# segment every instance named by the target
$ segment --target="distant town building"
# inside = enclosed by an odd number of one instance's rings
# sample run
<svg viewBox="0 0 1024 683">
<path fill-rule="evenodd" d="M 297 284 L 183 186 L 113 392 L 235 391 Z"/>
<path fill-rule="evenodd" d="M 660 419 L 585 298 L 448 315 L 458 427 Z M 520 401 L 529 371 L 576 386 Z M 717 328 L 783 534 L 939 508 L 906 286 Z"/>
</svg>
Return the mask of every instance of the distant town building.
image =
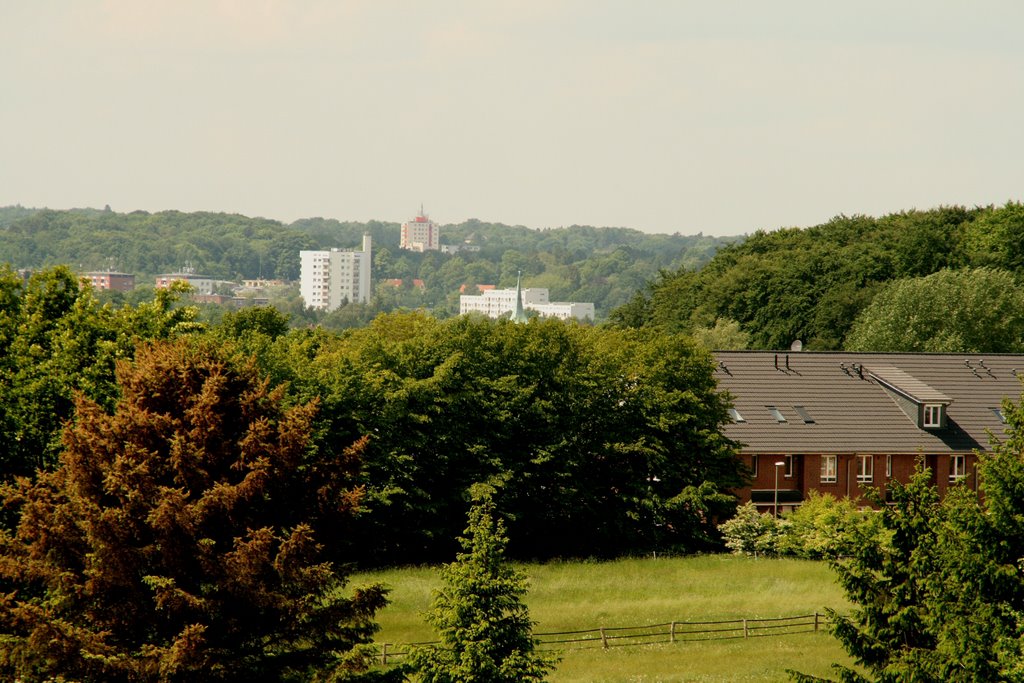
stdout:
<svg viewBox="0 0 1024 683">
<path fill-rule="evenodd" d="M 283 286 L 287 284 L 284 280 L 278 279 L 242 279 L 242 287 L 246 289 L 263 289 L 268 287 Z"/>
<path fill-rule="evenodd" d="M 562 319 L 594 320 L 595 311 L 593 303 L 558 302 L 550 302 L 548 288 L 504 289 L 493 289 L 488 285 L 478 285 L 477 288 L 483 292 L 479 295 L 460 295 L 460 314 L 476 312 L 492 318 L 515 315 L 517 310 L 517 291 L 519 291 L 522 310 L 531 310 L 542 316 Z"/>
<path fill-rule="evenodd" d="M 400 248 L 419 252 L 439 250 L 439 227 L 428 218 L 421 205 L 420 213 L 412 220 L 401 224 L 400 243 Z"/>
<path fill-rule="evenodd" d="M 365 233 L 361 250 L 300 250 L 300 293 L 307 307 L 328 311 L 336 310 L 344 303 L 370 303 L 371 288 L 372 237 Z"/>
<path fill-rule="evenodd" d="M 132 291 L 135 287 L 135 275 L 109 271 L 95 271 L 80 274 L 82 278 L 89 281 L 94 289 L 124 292 Z"/>
<path fill-rule="evenodd" d="M 440 245 L 440 252 L 447 254 L 454 254 L 461 251 L 468 252 L 478 252 L 482 249 L 479 245 L 465 244 L 457 244 L 451 245 L 444 244 Z"/>
<path fill-rule="evenodd" d="M 204 295 L 212 294 L 217 281 L 207 276 L 202 275 L 198 275 L 190 271 L 176 272 L 178 273 L 160 274 L 155 277 L 155 284 L 156 288 L 166 288 L 176 281 L 182 281 L 192 286 L 197 294 Z"/>
</svg>

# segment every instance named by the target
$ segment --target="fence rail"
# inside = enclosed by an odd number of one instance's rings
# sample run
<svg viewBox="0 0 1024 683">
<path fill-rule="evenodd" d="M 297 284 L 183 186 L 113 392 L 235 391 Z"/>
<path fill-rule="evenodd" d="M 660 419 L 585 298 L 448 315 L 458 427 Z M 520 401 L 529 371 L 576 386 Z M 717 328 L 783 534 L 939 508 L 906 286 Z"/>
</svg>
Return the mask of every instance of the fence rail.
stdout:
<svg viewBox="0 0 1024 683">
<path fill-rule="evenodd" d="M 675 621 L 642 626 L 604 627 L 571 631 L 537 633 L 533 634 L 540 650 L 556 650 L 609 648 L 642 645 L 660 642 L 668 643 L 778 636 L 819 631 L 827 622 L 827 616 L 816 612 L 812 614 L 785 617 L 692 622 Z M 409 647 L 440 645 L 437 641 L 404 644 L 384 643 L 379 645 L 379 661 L 385 665 L 393 658 L 398 658 L 409 654 Z"/>
</svg>

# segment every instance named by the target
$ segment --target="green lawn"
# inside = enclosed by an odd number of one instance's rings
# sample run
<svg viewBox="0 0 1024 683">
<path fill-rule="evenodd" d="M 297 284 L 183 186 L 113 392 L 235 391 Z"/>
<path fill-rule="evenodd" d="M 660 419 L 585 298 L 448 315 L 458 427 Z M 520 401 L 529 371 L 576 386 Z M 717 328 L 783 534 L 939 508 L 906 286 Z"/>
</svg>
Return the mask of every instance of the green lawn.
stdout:
<svg viewBox="0 0 1024 683">
<path fill-rule="evenodd" d="M 695 557 L 630 559 L 607 562 L 575 562 L 519 565 L 529 578 L 530 590 L 527 600 L 537 633 L 667 623 L 781 617 L 822 612 L 826 606 L 842 610 L 848 606 L 826 563 L 787 559 L 756 559 L 725 555 Z M 850 663 L 843 649 L 823 628 L 822 632 L 717 641 L 662 643 L 648 645 L 565 650 L 556 671 L 549 677 L 552 682 L 654 683 L 660 681 L 787 681 L 786 668 L 818 675 L 828 674 L 830 662 Z M 401 644 L 436 640 L 436 636 L 422 618 L 438 579 L 433 568 L 406 568 L 354 575 L 352 585 L 380 582 L 391 588 L 392 603 L 380 615 L 381 631 L 375 640 L 397 651 Z"/>
</svg>

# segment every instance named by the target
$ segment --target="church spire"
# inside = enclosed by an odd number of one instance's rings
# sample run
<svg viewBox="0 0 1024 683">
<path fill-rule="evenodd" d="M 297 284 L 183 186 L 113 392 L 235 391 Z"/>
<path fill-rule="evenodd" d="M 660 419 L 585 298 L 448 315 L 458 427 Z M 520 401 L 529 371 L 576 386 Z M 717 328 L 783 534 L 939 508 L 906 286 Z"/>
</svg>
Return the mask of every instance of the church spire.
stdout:
<svg viewBox="0 0 1024 683">
<path fill-rule="evenodd" d="M 518 270 L 516 290 L 516 305 L 514 314 L 512 320 L 517 323 L 523 323 L 527 322 L 527 318 L 525 314 L 522 302 L 521 281 L 521 271 Z"/>
</svg>

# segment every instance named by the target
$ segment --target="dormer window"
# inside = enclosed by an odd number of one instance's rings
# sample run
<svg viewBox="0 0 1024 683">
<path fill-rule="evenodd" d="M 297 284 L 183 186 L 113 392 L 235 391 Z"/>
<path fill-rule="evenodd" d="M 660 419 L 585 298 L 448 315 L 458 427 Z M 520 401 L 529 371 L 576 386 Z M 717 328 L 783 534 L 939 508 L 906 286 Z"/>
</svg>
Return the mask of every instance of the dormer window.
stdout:
<svg viewBox="0 0 1024 683">
<path fill-rule="evenodd" d="M 926 404 L 923 408 L 923 428 L 938 428 L 942 426 L 942 404 Z"/>
</svg>

